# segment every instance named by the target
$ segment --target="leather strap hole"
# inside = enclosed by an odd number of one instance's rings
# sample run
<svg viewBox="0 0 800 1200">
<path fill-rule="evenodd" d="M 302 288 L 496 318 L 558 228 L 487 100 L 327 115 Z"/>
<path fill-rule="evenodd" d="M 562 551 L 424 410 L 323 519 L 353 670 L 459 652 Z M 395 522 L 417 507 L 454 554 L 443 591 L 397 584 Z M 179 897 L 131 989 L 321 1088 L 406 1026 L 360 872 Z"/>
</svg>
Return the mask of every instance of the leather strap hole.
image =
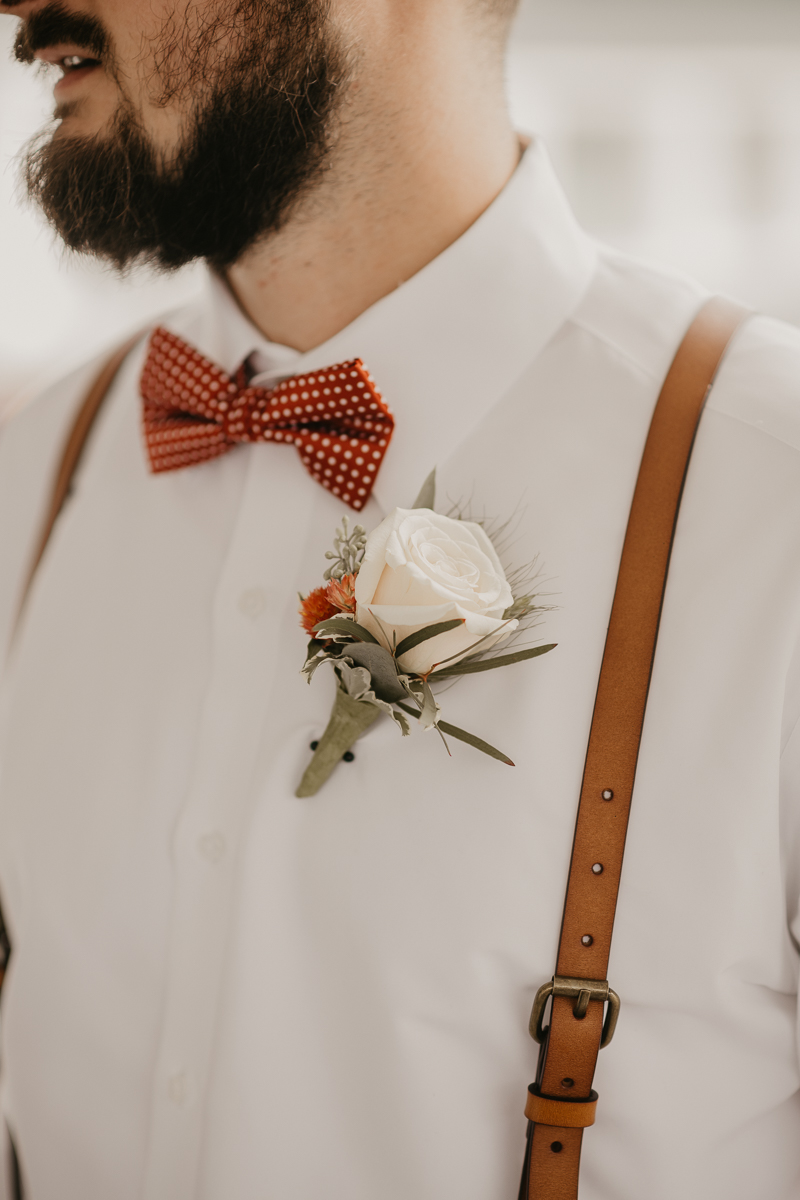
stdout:
<svg viewBox="0 0 800 1200">
<path fill-rule="evenodd" d="M 557 1154 L 562 1152 L 563 1148 L 563 1144 L 559 1141 L 555 1141 L 551 1143 L 550 1148 L 552 1152 Z"/>
<path fill-rule="evenodd" d="M 566 1077 L 561 1080 L 561 1086 L 566 1089 L 570 1089 L 575 1086 L 575 1082 L 572 1078 Z"/>
<path fill-rule="evenodd" d="M 586 934 L 581 937 L 581 944 L 585 947 L 589 947 L 593 945 L 594 940 L 592 935 Z"/>
<path fill-rule="evenodd" d="M 594 863 L 592 866 L 592 871 L 595 875 L 599 875 L 603 873 L 604 869 L 603 864 L 599 863 Z"/>
<path fill-rule="evenodd" d="M 614 796 L 613 790 L 609 789 L 605 789 L 602 793 L 602 799 L 605 801 L 609 801 L 613 800 Z"/>
</svg>

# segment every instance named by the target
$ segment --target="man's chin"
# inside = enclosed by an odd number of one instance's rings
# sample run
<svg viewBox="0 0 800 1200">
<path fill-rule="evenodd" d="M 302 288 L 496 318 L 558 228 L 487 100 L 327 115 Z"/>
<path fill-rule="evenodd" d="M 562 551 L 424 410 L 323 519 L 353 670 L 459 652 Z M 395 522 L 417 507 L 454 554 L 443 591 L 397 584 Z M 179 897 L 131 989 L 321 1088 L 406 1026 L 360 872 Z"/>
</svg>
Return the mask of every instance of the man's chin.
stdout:
<svg viewBox="0 0 800 1200">
<path fill-rule="evenodd" d="M 60 122 L 59 127 L 54 131 L 54 136 L 59 136 L 64 123 L 75 118 L 79 117 L 81 105 L 79 101 L 62 102 L 56 106 L 53 116 L 56 121 Z"/>
</svg>

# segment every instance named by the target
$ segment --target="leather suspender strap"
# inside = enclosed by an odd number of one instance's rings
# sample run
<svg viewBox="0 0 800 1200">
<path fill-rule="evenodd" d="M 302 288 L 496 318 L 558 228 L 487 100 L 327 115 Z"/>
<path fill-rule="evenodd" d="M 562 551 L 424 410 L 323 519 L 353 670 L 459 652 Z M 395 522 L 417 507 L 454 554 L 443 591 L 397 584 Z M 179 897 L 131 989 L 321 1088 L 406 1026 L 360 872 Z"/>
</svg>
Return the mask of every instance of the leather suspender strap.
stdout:
<svg viewBox="0 0 800 1200">
<path fill-rule="evenodd" d="M 72 482 L 90 433 L 103 402 L 127 356 L 143 337 L 140 331 L 120 347 L 105 361 L 76 413 L 66 439 L 54 478 L 48 505 L 18 607 L 14 630 L 16 632 L 37 569 L 44 554 L 57 519 L 69 494 Z M 9 1129 L 5 1127 L 10 1149 L 12 1200 L 25 1200 L 25 1192 L 17 1151 Z M 0 989 L 11 950 L 5 932 L 5 926 L 0 912 L 0 945 L 5 939 L 5 952 L 0 957 Z"/>
<path fill-rule="evenodd" d="M 17 625 L 29 593 L 32 582 L 50 539 L 54 527 L 68 494 L 85 446 L 103 402 L 125 359 L 141 339 L 143 333 L 139 332 L 120 347 L 104 362 L 76 414 L 66 440 L 54 479 L 49 502 L 21 596 L 17 616 Z"/>
<path fill-rule="evenodd" d="M 728 343 L 749 312 L 719 297 L 702 307 L 678 350 L 655 408 L 633 498 L 605 646 L 587 752 L 554 979 L 539 990 L 531 1017 L 531 1035 L 542 1043 L 537 1078 L 527 1094 L 528 1145 L 519 1200 L 576 1200 L 583 1129 L 593 1123 L 597 1096 L 591 1088 L 599 1049 L 612 1039 L 620 1002 L 607 983 L 607 971 L 633 787 L 671 550 L 690 455 L 704 405 Z M 542 1028 L 547 1000 L 551 1000 L 549 1027 Z"/>
</svg>

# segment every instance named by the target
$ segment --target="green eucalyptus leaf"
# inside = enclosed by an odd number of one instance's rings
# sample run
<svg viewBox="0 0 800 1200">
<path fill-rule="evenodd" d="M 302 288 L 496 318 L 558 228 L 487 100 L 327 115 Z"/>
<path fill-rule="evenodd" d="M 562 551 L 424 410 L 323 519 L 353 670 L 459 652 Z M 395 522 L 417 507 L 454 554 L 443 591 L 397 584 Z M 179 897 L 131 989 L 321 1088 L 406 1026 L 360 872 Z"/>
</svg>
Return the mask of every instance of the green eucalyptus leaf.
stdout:
<svg viewBox="0 0 800 1200">
<path fill-rule="evenodd" d="M 484 753 L 508 765 L 515 766 L 514 762 L 506 755 L 478 737 L 448 723 L 443 721 L 438 721 L 436 727 L 440 732 L 470 745 Z M 421 714 L 405 704 L 399 703 L 396 705 L 409 715 L 419 719 Z"/>
<path fill-rule="evenodd" d="M 448 664 L 455 661 L 462 662 L 474 660 L 478 658 L 481 654 L 487 652 L 491 647 L 487 646 L 483 651 L 480 647 L 485 643 L 490 641 L 494 644 L 497 640 L 498 632 L 502 633 L 505 626 L 501 625 L 499 629 L 478 639 L 472 646 L 467 648 L 468 654 L 462 650 L 442 660 L 438 663 L 434 665 L 436 669 L 443 668 Z"/>
<path fill-rule="evenodd" d="M 430 678 L 434 681 L 448 677 L 481 672 L 510 665 L 540 656 L 556 648 L 556 644 L 551 644 L 540 647 L 531 648 L 513 653 L 477 661 L 456 663 L 432 674 Z"/>
<path fill-rule="evenodd" d="M 359 641 L 378 644 L 377 639 L 367 630 L 353 620 L 343 617 L 333 617 L 318 623 L 314 626 L 314 632 L 324 636 L 341 637 L 350 637 Z"/>
<path fill-rule="evenodd" d="M 414 509 L 420 509 L 424 508 L 433 510 L 435 501 L 436 479 L 436 470 L 435 466 L 424 483 L 412 507 Z"/>
<path fill-rule="evenodd" d="M 447 621 L 434 624 L 426 627 L 404 638 L 396 647 L 395 656 L 399 658 L 427 640 L 456 628 L 464 624 L 464 619 L 453 619 Z"/>
<path fill-rule="evenodd" d="M 511 766 L 516 764 L 506 755 L 478 737 L 467 732 L 446 722 L 438 721 L 438 727 L 442 732 L 475 748 L 491 757 Z"/>
</svg>

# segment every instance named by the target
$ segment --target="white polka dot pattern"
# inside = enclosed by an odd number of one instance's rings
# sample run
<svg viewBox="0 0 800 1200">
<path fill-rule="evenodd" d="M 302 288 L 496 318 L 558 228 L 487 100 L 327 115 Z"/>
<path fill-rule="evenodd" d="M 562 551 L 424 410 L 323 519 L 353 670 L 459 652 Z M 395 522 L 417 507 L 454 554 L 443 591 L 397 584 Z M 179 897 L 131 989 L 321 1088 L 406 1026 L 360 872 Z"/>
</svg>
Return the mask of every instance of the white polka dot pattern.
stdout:
<svg viewBox="0 0 800 1200">
<path fill-rule="evenodd" d="M 366 504 L 393 432 L 394 419 L 360 359 L 285 380 L 273 389 L 242 386 L 171 332 L 160 327 L 153 332 L 140 383 L 145 441 L 152 472 L 157 473 L 195 465 L 222 455 L 239 442 L 275 441 L 295 445 L 311 476 L 352 508 L 359 511 Z"/>
</svg>

